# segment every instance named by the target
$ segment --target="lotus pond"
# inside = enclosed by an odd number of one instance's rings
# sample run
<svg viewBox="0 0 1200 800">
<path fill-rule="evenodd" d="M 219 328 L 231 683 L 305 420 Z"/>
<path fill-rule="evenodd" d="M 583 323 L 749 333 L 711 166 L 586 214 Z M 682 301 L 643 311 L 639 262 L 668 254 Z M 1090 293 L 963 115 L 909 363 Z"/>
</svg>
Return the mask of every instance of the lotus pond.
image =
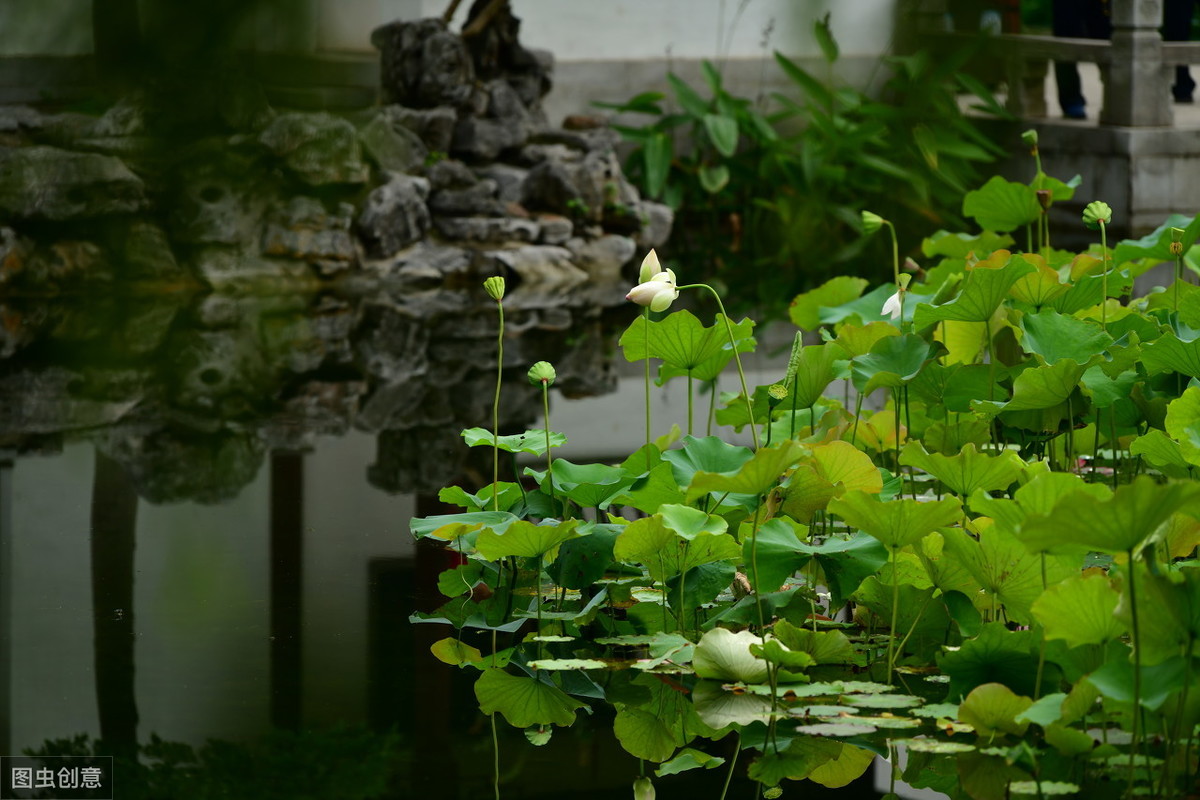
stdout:
<svg viewBox="0 0 1200 800">
<path fill-rule="evenodd" d="M 496 797 L 503 797 L 506 764 L 600 709 L 612 707 L 614 736 L 640 769 L 633 796 L 647 799 L 688 771 L 711 771 L 709 797 L 731 797 L 730 780 L 746 774 L 767 798 L 850 784 L 879 756 L 891 760 L 893 780 L 973 800 L 1060 795 L 1183 797 L 1196 792 L 1200 692 L 1196 680 L 1200 618 L 1200 482 L 1200 289 L 1185 276 L 1198 269 L 1200 218 L 1174 217 L 1145 239 L 1108 243 L 1111 210 L 1101 202 L 1087 205 L 1083 222 L 1097 231 L 1084 253 L 1053 248 L 1046 219 L 1052 205 L 1072 200 L 1077 182 L 1051 179 L 1036 160 L 1029 184 L 994 178 L 963 201 L 981 233 L 940 233 L 923 242 L 924 264 L 894 265 L 895 282 L 877 287 L 844 275 L 794 299 L 789 314 L 799 331 L 785 372 L 770 386 L 747 387 L 738 355 L 756 348 L 753 320 L 730 320 L 707 285 L 684 285 L 650 253 L 629 299 L 647 308 L 620 337 L 625 360 L 644 364 L 647 399 L 652 381 L 686 380 L 688 402 L 675 419 L 645 419 L 646 444 L 619 463 L 572 463 L 553 455 L 569 434 L 555 432 L 548 403 L 543 427 L 506 437 L 481 427 L 462 432 L 469 445 L 494 449 L 492 481 L 476 487 L 448 486 L 438 497 L 460 511 L 413 519 L 412 534 L 443 546 L 451 563 L 436 579 L 445 603 L 412 621 L 446 626 L 431 655 L 472 677 L 475 697 L 492 730 Z M 693 399 L 725 369 L 737 369 L 741 390 L 710 405 Z M 712 324 L 672 306 L 684 289 L 718 304 Z M 1165 261 L 1173 282 L 1134 294 L 1134 279 Z M 521 480 L 500 481 L 501 453 L 528 458 Z M 528 377 L 545 391 L 555 380 L 552 365 L 538 363 Z M 486 288 L 504 321 L 504 281 L 492 278 Z M 889 222 L 864 212 L 864 232 L 878 234 Z M 748 433 L 752 446 L 729 443 L 720 431 Z"/>
</svg>

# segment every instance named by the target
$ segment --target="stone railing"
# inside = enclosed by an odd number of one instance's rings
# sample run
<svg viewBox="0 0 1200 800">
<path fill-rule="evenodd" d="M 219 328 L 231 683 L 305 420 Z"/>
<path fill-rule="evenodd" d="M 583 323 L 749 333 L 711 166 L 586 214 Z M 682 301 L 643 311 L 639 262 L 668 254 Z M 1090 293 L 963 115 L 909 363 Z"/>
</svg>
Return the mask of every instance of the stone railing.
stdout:
<svg viewBox="0 0 1200 800">
<path fill-rule="evenodd" d="M 1036 118 L 1048 116 L 1044 90 L 1047 62 L 1051 60 L 1095 63 L 1100 67 L 1104 87 L 1103 108 L 1099 121 L 1102 126 L 1127 127 L 1168 127 L 1174 123 L 1169 87 L 1172 69 L 1177 65 L 1200 64 L 1200 42 L 1164 42 L 1158 30 L 1162 23 L 1163 0 L 1114 0 L 1111 9 L 1113 28 L 1111 41 L 1021 34 L 1000 34 L 989 38 L 986 47 L 987 57 L 1004 61 L 1009 85 L 1008 110 L 1020 118 Z M 969 34 L 930 33 L 932 40 L 956 41 L 977 40 L 978 36 Z"/>
</svg>

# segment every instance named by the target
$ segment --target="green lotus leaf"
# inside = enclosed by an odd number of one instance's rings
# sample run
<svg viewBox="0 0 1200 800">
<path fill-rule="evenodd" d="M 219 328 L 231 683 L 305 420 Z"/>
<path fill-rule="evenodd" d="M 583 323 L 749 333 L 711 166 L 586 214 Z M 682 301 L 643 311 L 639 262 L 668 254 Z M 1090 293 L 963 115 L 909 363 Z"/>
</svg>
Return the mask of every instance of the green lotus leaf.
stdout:
<svg viewBox="0 0 1200 800">
<path fill-rule="evenodd" d="M 898 599 L 896 618 L 899 635 L 908 637 L 904 647 L 905 652 L 912 652 L 927 658 L 942 647 L 950 621 L 944 605 L 933 601 L 935 590 L 931 587 L 919 589 L 909 584 L 900 584 L 895 593 Z M 864 581 L 853 597 L 877 617 L 876 625 L 887 625 L 891 623 L 893 603 L 893 586 L 883 584 L 879 577 L 872 576 Z"/>
<path fill-rule="evenodd" d="M 662 718 L 651 711 L 641 708 L 620 708 L 614 721 L 614 732 L 622 747 L 633 756 L 653 762 L 661 762 L 670 758 L 679 744 L 678 726 L 675 719 Z"/>
<path fill-rule="evenodd" d="M 1150 374 L 1172 371 L 1194 378 L 1200 378 L 1200 338 L 1189 341 L 1182 340 L 1174 330 L 1167 330 L 1157 339 L 1142 345 L 1142 361 Z"/>
<path fill-rule="evenodd" d="M 867 455 L 848 442 L 838 440 L 811 448 L 805 462 L 811 464 L 817 474 L 836 488 L 835 494 L 841 494 L 845 491 L 858 490 L 874 494 L 881 492 L 883 488 L 882 478 L 878 469 Z"/>
<path fill-rule="evenodd" d="M 475 560 L 471 560 L 452 569 L 446 570 L 439 574 L 437 586 L 440 593 L 448 597 L 458 597 L 468 592 L 478 583 L 482 580 L 484 569 L 482 564 Z"/>
<path fill-rule="evenodd" d="M 1086 482 L 1081 476 L 1072 473 L 1044 472 L 1016 490 L 1013 496 L 1025 516 L 1032 514 L 1049 514 L 1060 499 L 1073 492 L 1083 492 L 1098 501 L 1108 501 L 1112 496 L 1112 492 L 1106 485 Z"/>
<path fill-rule="evenodd" d="M 928 342 L 913 333 L 894 337 L 886 337 L 875 343 L 868 354 L 854 358 L 851 362 L 851 379 L 856 389 L 863 394 L 869 394 L 879 387 L 895 388 L 904 385 L 916 378 L 924 366 L 936 356 L 940 345 Z"/>
<path fill-rule="evenodd" d="M 900 331 L 892 322 L 877 321 L 862 325 L 851 323 L 844 323 L 838 326 L 837 335 L 834 341 L 846 354 L 847 359 L 866 354 L 882 338 L 902 335 Z"/>
<path fill-rule="evenodd" d="M 1168 404 L 1165 422 L 1166 431 L 1174 441 L 1178 443 L 1180 454 L 1190 465 L 1200 465 L 1200 387 L 1188 387 L 1181 396 Z"/>
<path fill-rule="evenodd" d="M 733 563 L 726 561 L 717 561 L 688 568 L 686 572 L 669 578 L 665 582 L 667 598 L 671 607 L 684 614 L 714 601 L 723 591 L 727 590 L 735 578 L 737 570 Z"/>
<path fill-rule="evenodd" d="M 712 436 L 698 438 L 690 436 L 684 436 L 682 449 L 664 451 L 661 458 L 671 464 L 677 485 L 688 486 L 696 473 L 701 471 L 722 474 L 735 472 L 753 456 L 753 451 L 747 447 L 728 444 L 718 437 Z"/>
<path fill-rule="evenodd" d="M 816 464 L 800 463 L 788 478 L 787 483 L 780 491 L 782 513 L 795 520 L 807 523 L 816 511 L 825 509 L 829 501 L 838 494 L 836 487 L 828 480 L 817 472 Z"/>
<path fill-rule="evenodd" d="M 829 511 L 842 517 L 850 527 L 860 530 L 875 538 L 890 549 L 898 549 L 913 544 L 939 528 L 954 524 L 960 520 L 962 515 L 961 502 L 956 498 L 950 497 L 939 501 L 925 502 L 910 500 L 895 500 L 882 503 L 876 496 L 860 491 L 853 491 L 830 502 Z"/>
<path fill-rule="evenodd" d="M 610 505 L 628 505 L 648 514 L 653 514 L 661 505 L 681 503 L 685 500 L 685 493 L 676 482 L 674 470 L 671 464 L 665 461 L 660 461 L 651 468 L 649 472 L 639 477 L 623 491 L 609 500 Z"/>
<path fill-rule="evenodd" d="M 1007 402 L 976 400 L 971 403 L 972 409 L 989 418 L 1003 412 L 1050 409 L 1065 402 L 1079 383 L 1087 367 L 1067 358 L 1051 365 L 1031 367 L 1021 372 L 1014 380 L 1012 398 Z"/>
<path fill-rule="evenodd" d="M 1042 364 L 1053 364 L 1064 359 L 1070 359 L 1080 364 L 1088 364 L 1114 341 L 1099 324 L 1064 315 L 1051 309 L 1044 309 L 1036 314 L 1025 314 L 1021 320 L 1021 328 L 1024 334 L 1021 343 L 1024 350 L 1039 357 Z"/>
<path fill-rule="evenodd" d="M 837 758 L 845 745 L 839 742 L 820 738 L 798 737 L 793 739 L 786 749 L 779 752 L 767 751 L 751 764 L 748 771 L 749 777 L 767 786 L 776 786 L 784 780 L 802 780 L 809 777 L 818 767 Z M 849 730 L 846 735 L 862 734 L 862 728 Z"/>
<path fill-rule="evenodd" d="M 949 529 L 942 532 L 947 552 L 967 568 L 983 589 L 994 596 L 1003 604 L 1009 619 L 1027 625 L 1031 618 L 1031 605 L 1042 593 L 1044 586 L 1054 584 L 1078 572 L 1080 565 L 1078 556 L 1047 556 L 1044 565 L 1046 579 L 1043 583 L 1043 557 L 1031 553 L 1022 541 L 1012 534 L 991 526 L 982 530 L 977 541 L 960 529 Z"/>
<path fill-rule="evenodd" d="M 858 660 L 852 644 L 845 634 L 837 630 L 817 632 L 791 624 L 785 620 L 779 620 L 773 627 L 773 632 L 790 651 L 808 653 L 816 664 L 853 664 Z"/>
<path fill-rule="evenodd" d="M 964 215 L 973 218 L 981 228 L 988 231 L 1009 232 L 1017 230 L 1039 218 L 1042 213 L 1035 189 L 1030 185 L 1008 181 L 999 176 L 994 176 L 979 189 L 969 192 L 964 196 L 962 211 Z"/>
<path fill-rule="evenodd" d="M 499 533 L 493 529 L 489 528 L 482 531 L 476 541 L 476 549 L 483 557 L 493 561 L 506 556 L 531 557 L 540 557 L 547 562 L 554 561 L 560 544 L 581 534 L 576 530 L 580 520 L 569 520 L 553 525 L 538 525 L 522 520 L 518 520 L 511 523 L 503 533 Z"/>
<path fill-rule="evenodd" d="M 986 230 L 977 235 L 962 233 L 952 233 L 941 229 L 923 240 L 921 247 L 923 254 L 927 257 L 939 256 L 962 259 L 973 253 L 978 256 L 983 256 L 999 249 L 1007 248 L 1013 244 L 1013 240 L 1010 236 L 991 232 Z"/>
<path fill-rule="evenodd" d="M 820 314 L 822 307 L 837 307 L 859 298 L 869 283 L 866 279 L 848 276 L 837 276 L 814 289 L 796 296 L 791 302 L 788 312 L 793 323 L 803 330 L 813 330 L 821 326 Z"/>
<path fill-rule="evenodd" d="M 747 566 L 747 575 L 752 587 L 759 592 L 775 591 L 811 558 L 810 554 L 801 551 L 804 546 L 801 537 L 807 535 L 808 527 L 785 518 L 777 517 L 759 526 L 756 536 L 751 536 L 747 526 L 742 532 L 743 553 L 742 560 Z M 757 559 L 753 556 L 757 546 Z"/>
<path fill-rule="evenodd" d="M 895 284 L 882 284 L 863 296 L 837 306 L 821 307 L 819 311 L 821 324 L 831 325 L 847 321 L 855 321 L 862 324 L 884 321 L 891 321 L 890 313 L 886 316 L 882 310 L 885 303 L 896 291 Z M 932 299 L 932 295 L 921 295 L 910 291 L 906 297 L 904 321 L 911 320 L 913 307 L 919 302 L 927 302 Z"/>
<path fill-rule="evenodd" d="M 971 400 L 993 396 L 998 389 L 1005 398 L 1007 393 L 1001 388 L 993 386 L 993 373 L 987 365 L 977 364 L 954 364 L 947 366 L 931 362 L 910 384 L 910 392 L 928 406 L 944 406 L 947 411 L 962 413 L 971 411 Z M 958 453 L 960 448 L 955 448 L 953 452 Z"/>
<path fill-rule="evenodd" d="M 693 475 L 687 491 L 687 501 L 691 502 L 712 492 L 757 495 L 763 494 L 776 485 L 785 472 L 797 462 L 805 452 L 805 448 L 797 442 L 791 440 L 759 449 L 753 456 L 738 467 L 736 471 L 718 473 L 699 471 Z"/>
<path fill-rule="evenodd" d="M 887 693 L 883 694 L 850 695 L 842 697 L 842 702 L 850 706 L 860 708 L 885 709 L 902 709 L 920 705 L 924 702 L 920 696 Z"/>
<path fill-rule="evenodd" d="M 725 763 L 725 759 L 720 757 L 711 755 L 691 748 L 684 748 L 675 756 L 655 770 L 655 776 L 660 777 L 675 774 L 699 768 L 712 769 Z"/>
<path fill-rule="evenodd" d="M 938 667 L 951 678 L 947 699 L 953 701 L 961 698 L 978 686 L 995 682 L 1002 683 L 1016 692 L 1032 695 L 1036 693 L 1036 678 L 1039 638 L 1029 631 L 1009 631 L 1002 622 L 985 623 L 978 636 L 964 642 L 958 650 L 940 654 L 937 659 Z M 1044 686 L 1054 686 L 1048 670 L 1043 678 Z"/>
<path fill-rule="evenodd" d="M 1111 376 L 1105 370 L 1105 363 L 1088 368 L 1082 376 L 1081 385 L 1084 393 L 1091 401 L 1093 407 L 1101 409 L 1110 408 L 1117 404 L 1130 398 L 1134 385 L 1140 380 L 1135 371 L 1130 370 Z"/>
<path fill-rule="evenodd" d="M 1080 786 L 1073 783 L 1058 781 L 1013 781 L 1008 786 L 1008 791 L 1015 795 L 1036 796 L 1040 798 L 1050 796 L 1062 796 L 1074 794 L 1080 792 Z"/>
<path fill-rule="evenodd" d="M 1171 695 L 1181 691 L 1189 682 L 1189 672 L 1186 660 L 1177 653 L 1160 662 L 1142 666 L 1140 704 L 1151 711 L 1160 709 Z M 1118 702 L 1132 704 L 1135 698 L 1134 665 L 1128 659 L 1109 657 L 1102 666 L 1086 676 L 1085 680 L 1095 686 L 1104 697 Z"/>
<path fill-rule="evenodd" d="M 645 564 L 653 580 L 660 581 L 702 565 L 722 561 L 733 561 L 740 557 L 741 549 L 735 539 L 727 534 L 699 533 L 689 540 L 682 537 L 664 524 L 660 514 L 631 522 L 616 539 L 613 552 L 616 561 Z"/>
<path fill-rule="evenodd" d="M 772 708 L 769 700 L 758 695 L 747 693 L 736 694 L 724 690 L 719 682 L 703 680 L 696 682 L 692 695 L 696 713 L 703 722 L 713 728 L 723 728 L 731 725 L 746 726 L 756 722 L 766 724 L 772 719 Z"/>
<path fill-rule="evenodd" d="M 475 693 L 483 714 L 499 713 L 514 727 L 525 728 L 535 725 L 550 725 L 569 726 L 575 722 L 575 709 L 586 708 L 585 704 L 572 698 L 556 687 L 531 677 L 510 675 L 501 669 L 486 669 L 475 684 Z"/>
<path fill-rule="evenodd" d="M 796 726 L 794 731 L 805 736 L 847 738 L 858 735 L 867 735 L 876 732 L 875 727 L 847 722 L 823 722 L 812 724 Z"/>
<path fill-rule="evenodd" d="M 1013 284 L 1009 291 L 1009 295 L 1017 300 L 1039 308 L 1066 293 L 1070 287 L 1061 282 L 1057 271 L 1047 265 L 1044 258 L 1035 254 L 1019 254 L 1016 258 L 1021 258 L 1034 266 L 1034 271 L 1025 275 Z"/>
<path fill-rule="evenodd" d="M 848 539 L 830 537 L 818 545 L 800 544 L 800 552 L 809 554 L 816 559 L 826 579 L 831 596 L 831 605 L 836 608 L 841 607 L 869 576 L 875 574 L 887 560 L 887 551 L 879 541 L 865 533 L 857 533 Z"/>
<path fill-rule="evenodd" d="M 971 752 L 977 747 L 962 742 L 944 741 L 923 738 L 905 739 L 904 744 L 907 749 L 913 752 L 950 755 Z"/>
<path fill-rule="evenodd" d="M 440 640 L 431 646 L 430 651 L 438 660 L 450 665 L 457 666 L 481 661 L 484 657 L 478 649 L 465 644 L 453 637 L 449 637 Z"/>
<path fill-rule="evenodd" d="M 924 304 L 917 307 L 913 316 L 913 328 L 920 331 L 939 321 L 954 320 L 973 322 L 984 322 L 989 321 L 1016 281 L 1035 270 L 1034 266 L 1025 260 L 1011 257 L 1008 251 L 997 251 L 989 259 L 980 262 L 968 270 L 958 296 L 946 303 L 936 306 Z"/>
<path fill-rule="evenodd" d="M 1104 292 L 1107 284 L 1108 297 L 1119 297 L 1129 292 L 1132 285 L 1132 278 L 1128 270 L 1114 271 L 1109 272 L 1106 280 L 1103 274 L 1086 275 L 1076 278 L 1067 291 L 1050 301 L 1049 307 L 1062 314 L 1074 314 L 1099 305 L 1104 297 Z"/>
<path fill-rule="evenodd" d="M 565 496 L 581 506 L 603 508 L 607 506 L 613 498 L 630 487 L 638 477 L 619 467 L 602 464 L 590 464 L 578 465 L 563 459 L 554 459 L 552 466 L 552 486 L 557 496 Z M 548 482 L 546 473 L 527 468 L 525 473 L 535 477 L 545 491 Z"/>
<path fill-rule="evenodd" d="M 583 523 L 577 529 L 581 536 L 563 541 L 556 558 L 546 571 L 556 585 L 564 588 L 581 590 L 590 586 L 602 577 L 614 560 L 613 551 L 615 541 L 623 530 L 623 526 L 612 524 Z"/>
<path fill-rule="evenodd" d="M 1134 439 L 1129 447 L 1131 455 L 1140 455 L 1157 468 L 1162 469 L 1174 468 L 1178 470 L 1186 470 L 1193 466 L 1192 462 L 1185 458 L 1181 444 L 1169 438 L 1163 431 L 1156 429 L 1150 429 L 1147 433 Z M 1172 477 L 1181 477 L 1177 475 Z"/>
<path fill-rule="evenodd" d="M 748 683 L 762 683 L 768 679 L 768 662 L 753 655 L 749 646 L 762 644 L 762 638 L 747 630 L 735 633 L 727 629 L 717 627 L 705 633 L 696 647 L 693 657 L 692 665 L 697 676 L 707 679 Z"/>
<path fill-rule="evenodd" d="M 1113 264 L 1118 265 L 1138 259 L 1147 259 L 1153 261 L 1174 261 L 1174 256 L 1170 250 L 1172 239 L 1171 228 L 1183 228 L 1184 232 L 1181 241 L 1186 258 L 1190 258 L 1189 251 L 1200 235 L 1200 216 L 1190 217 L 1179 214 L 1172 214 L 1156 229 L 1142 238 L 1123 240 L 1116 244 L 1112 254 Z"/>
<path fill-rule="evenodd" d="M 820 345 L 811 345 L 803 347 L 799 353 L 796 374 L 790 389 L 794 397 L 789 397 L 785 402 L 789 407 L 793 406 L 799 409 L 806 409 L 815 405 L 831 382 L 842 375 L 838 363 L 849 359 L 849 354 L 836 342 L 828 342 Z"/>
<path fill-rule="evenodd" d="M 1043 628 L 1047 640 L 1062 639 L 1070 645 L 1101 644 L 1114 640 L 1125 633 L 1126 627 L 1113 615 L 1121 596 L 1104 575 L 1083 576 L 1074 575 L 1051 585 L 1032 605 L 1033 616 Z"/>
<path fill-rule="evenodd" d="M 1136 576 L 1139 611 L 1139 644 L 1142 649 L 1142 662 L 1144 666 L 1160 663 L 1181 653 L 1187 652 L 1189 645 L 1193 655 L 1200 654 L 1200 580 L 1200 570 L 1193 569 L 1172 569 L 1156 575 L 1145 569 L 1139 569 Z M 1129 579 L 1122 586 L 1121 602 L 1115 614 L 1127 627 L 1132 628 L 1131 605 L 1129 599 Z"/>
<path fill-rule="evenodd" d="M 500 532 L 518 518 L 509 512 L 478 511 L 446 515 L 436 515 L 420 518 L 413 518 L 410 523 L 411 530 L 415 538 L 428 537 L 451 540 L 488 528 Z"/>
<path fill-rule="evenodd" d="M 989 426 L 986 422 L 972 419 L 949 424 L 935 423 L 926 428 L 923 440 L 930 451 L 948 455 L 959 453 L 965 445 L 972 444 L 979 448 L 989 441 L 992 435 Z"/>
<path fill-rule="evenodd" d="M 658 374 L 660 384 L 673 377 L 691 375 L 695 380 L 707 381 L 716 378 L 733 358 L 725 316 L 717 314 L 713 325 L 706 327 L 689 311 L 681 310 L 672 313 L 658 321 L 647 322 L 644 316 L 636 318 L 619 340 L 627 362 L 641 361 L 648 356 L 663 360 Z M 751 352 L 756 345 L 753 335 L 754 322 L 748 318 L 730 325 L 738 352 Z"/>
<path fill-rule="evenodd" d="M 950 595 L 977 597 L 981 590 L 978 582 L 971 574 L 967 567 L 945 548 L 945 536 L 939 532 L 927 537 L 914 549 L 932 585 L 941 590 L 953 617 L 955 609 L 950 604 Z"/>
<path fill-rule="evenodd" d="M 964 722 L 973 726 L 978 736 L 990 738 L 998 734 L 1023 735 L 1029 724 L 1028 721 L 1018 721 L 1017 717 L 1027 710 L 1033 703 L 1029 697 L 1015 695 L 1006 685 L 998 683 L 988 683 L 975 687 L 959 706 L 959 718 Z"/>
<path fill-rule="evenodd" d="M 900 463 L 920 469 L 936 477 L 948 488 L 960 497 L 968 497 L 977 490 L 989 491 L 1005 489 L 1022 475 L 1026 465 L 1016 453 L 1006 450 L 999 455 L 993 456 L 978 452 L 973 444 L 966 445 L 958 455 L 950 456 L 928 453 L 919 442 L 912 441 L 901 452 Z"/>
<path fill-rule="evenodd" d="M 438 499 L 442 502 L 452 504 L 473 511 L 508 511 L 523 498 L 521 487 L 515 483 L 501 481 L 498 485 L 500 491 L 496 504 L 498 508 L 493 509 L 493 485 L 484 486 L 477 494 L 469 494 L 462 487 L 455 485 L 442 488 L 438 494 Z"/>
<path fill-rule="evenodd" d="M 876 754 L 869 750 L 848 744 L 843 744 L 840 752 L 835 758 L 816 767 L 808 776 L 809 780 L 828 788 L 840 788 L 848 785 L 862 776 L 874 761 Z"/>
<path fill-rule="evenodd" d="M 1071 492 L 1061 498 L 1050 513 L 1031 515 L 1021 527 L 1020 537 L 1032 551 L 1063 552 L 1081 546 L 1100 552 L 1115 554 L 1137 550 L 1165 522 L 1178 511 L 1193 513 L 1200 510 L 1200 485 L 1189 483 L 1158 484 L 1150 476 L 1139 476 L 1134 482 L 1118 488 L 1111 499 L 1102 502 L 1083 492 Z"/>
<path fill-rule="evenodd" d="M 811 654 L 801 651 L 791 651 L 776 639 L 770 638 L 764 643 L 754 643 L 750 645 L 750 654 L 774 664 L 790 673 L 798 673 L 817 663 Z M 792 674 L 788 680 L 794 680 L 801 676 Z"/>
<path fill-rule="evenodd" d="M 495 443 L 501 450 L 514 453 L 527 453 L 537 456 L 543 456 L 546 452 L 546 429 L 530 429 L 523 433 L 500 436 Z M 493 446 L 494 440 L 492 432 L 480 427 L 475 427 L 462 430 L 461 435 L 468 446 Z M 561 447 L 567 443 L 566 434 L 550 431 L 550 448 Z"/>
</svg>

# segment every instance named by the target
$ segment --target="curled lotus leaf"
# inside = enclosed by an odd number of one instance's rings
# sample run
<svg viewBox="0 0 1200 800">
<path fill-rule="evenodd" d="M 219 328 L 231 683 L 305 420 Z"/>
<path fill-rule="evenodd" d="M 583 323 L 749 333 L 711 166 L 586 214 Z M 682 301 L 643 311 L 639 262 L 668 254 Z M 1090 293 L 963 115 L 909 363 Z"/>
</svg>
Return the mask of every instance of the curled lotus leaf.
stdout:
<svg viewBox="0 0 1200 800">
<path fill-rule="evenodd" d="M 752 645 L 763 645 L 762 638 L 749 631 L 733 632 L 724 628 L 715 628 L 705 633 L 696 646 L 692 661 L 693 668 L 699 677 L 714 680 L 741 682 L 751 684 L 763 683 L 768 678 L 768 662 L 753 655 L 750 649 Z"/>
</svg>

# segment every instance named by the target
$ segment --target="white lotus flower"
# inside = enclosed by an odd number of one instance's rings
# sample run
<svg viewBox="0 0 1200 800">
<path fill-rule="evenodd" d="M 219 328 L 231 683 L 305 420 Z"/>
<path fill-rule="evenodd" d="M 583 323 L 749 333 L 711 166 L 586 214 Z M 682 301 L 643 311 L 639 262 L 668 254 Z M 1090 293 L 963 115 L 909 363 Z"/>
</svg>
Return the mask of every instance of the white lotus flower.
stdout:
<svg viewBox="0 0 1200 800">
<path fill-rule="evenodd" d="M 675 274 L 672 270 L 668 269 L 653 275 L 650 279 L 638 284 L 627 294 L 626 298 L 642 306 L 649 307 L 652 311 L 659 312 L 666 310 L 678 296 Z"/>
<path fill-rule="evenodd" d="M 901 296 L 901 292 L 897 291 L 886 300 L 882 308 L 881 313 L 885 315 L 890 315 L 893 321 L 900 319 L 902 314 Z"/>
<path fill-rule="evenodd" d="M 639 283 L 644 283 L 649 281 L 655 275 L 663 271 L 655 250 L 651 249 L 641 263 L 639 274 Z"/>
</svg>

